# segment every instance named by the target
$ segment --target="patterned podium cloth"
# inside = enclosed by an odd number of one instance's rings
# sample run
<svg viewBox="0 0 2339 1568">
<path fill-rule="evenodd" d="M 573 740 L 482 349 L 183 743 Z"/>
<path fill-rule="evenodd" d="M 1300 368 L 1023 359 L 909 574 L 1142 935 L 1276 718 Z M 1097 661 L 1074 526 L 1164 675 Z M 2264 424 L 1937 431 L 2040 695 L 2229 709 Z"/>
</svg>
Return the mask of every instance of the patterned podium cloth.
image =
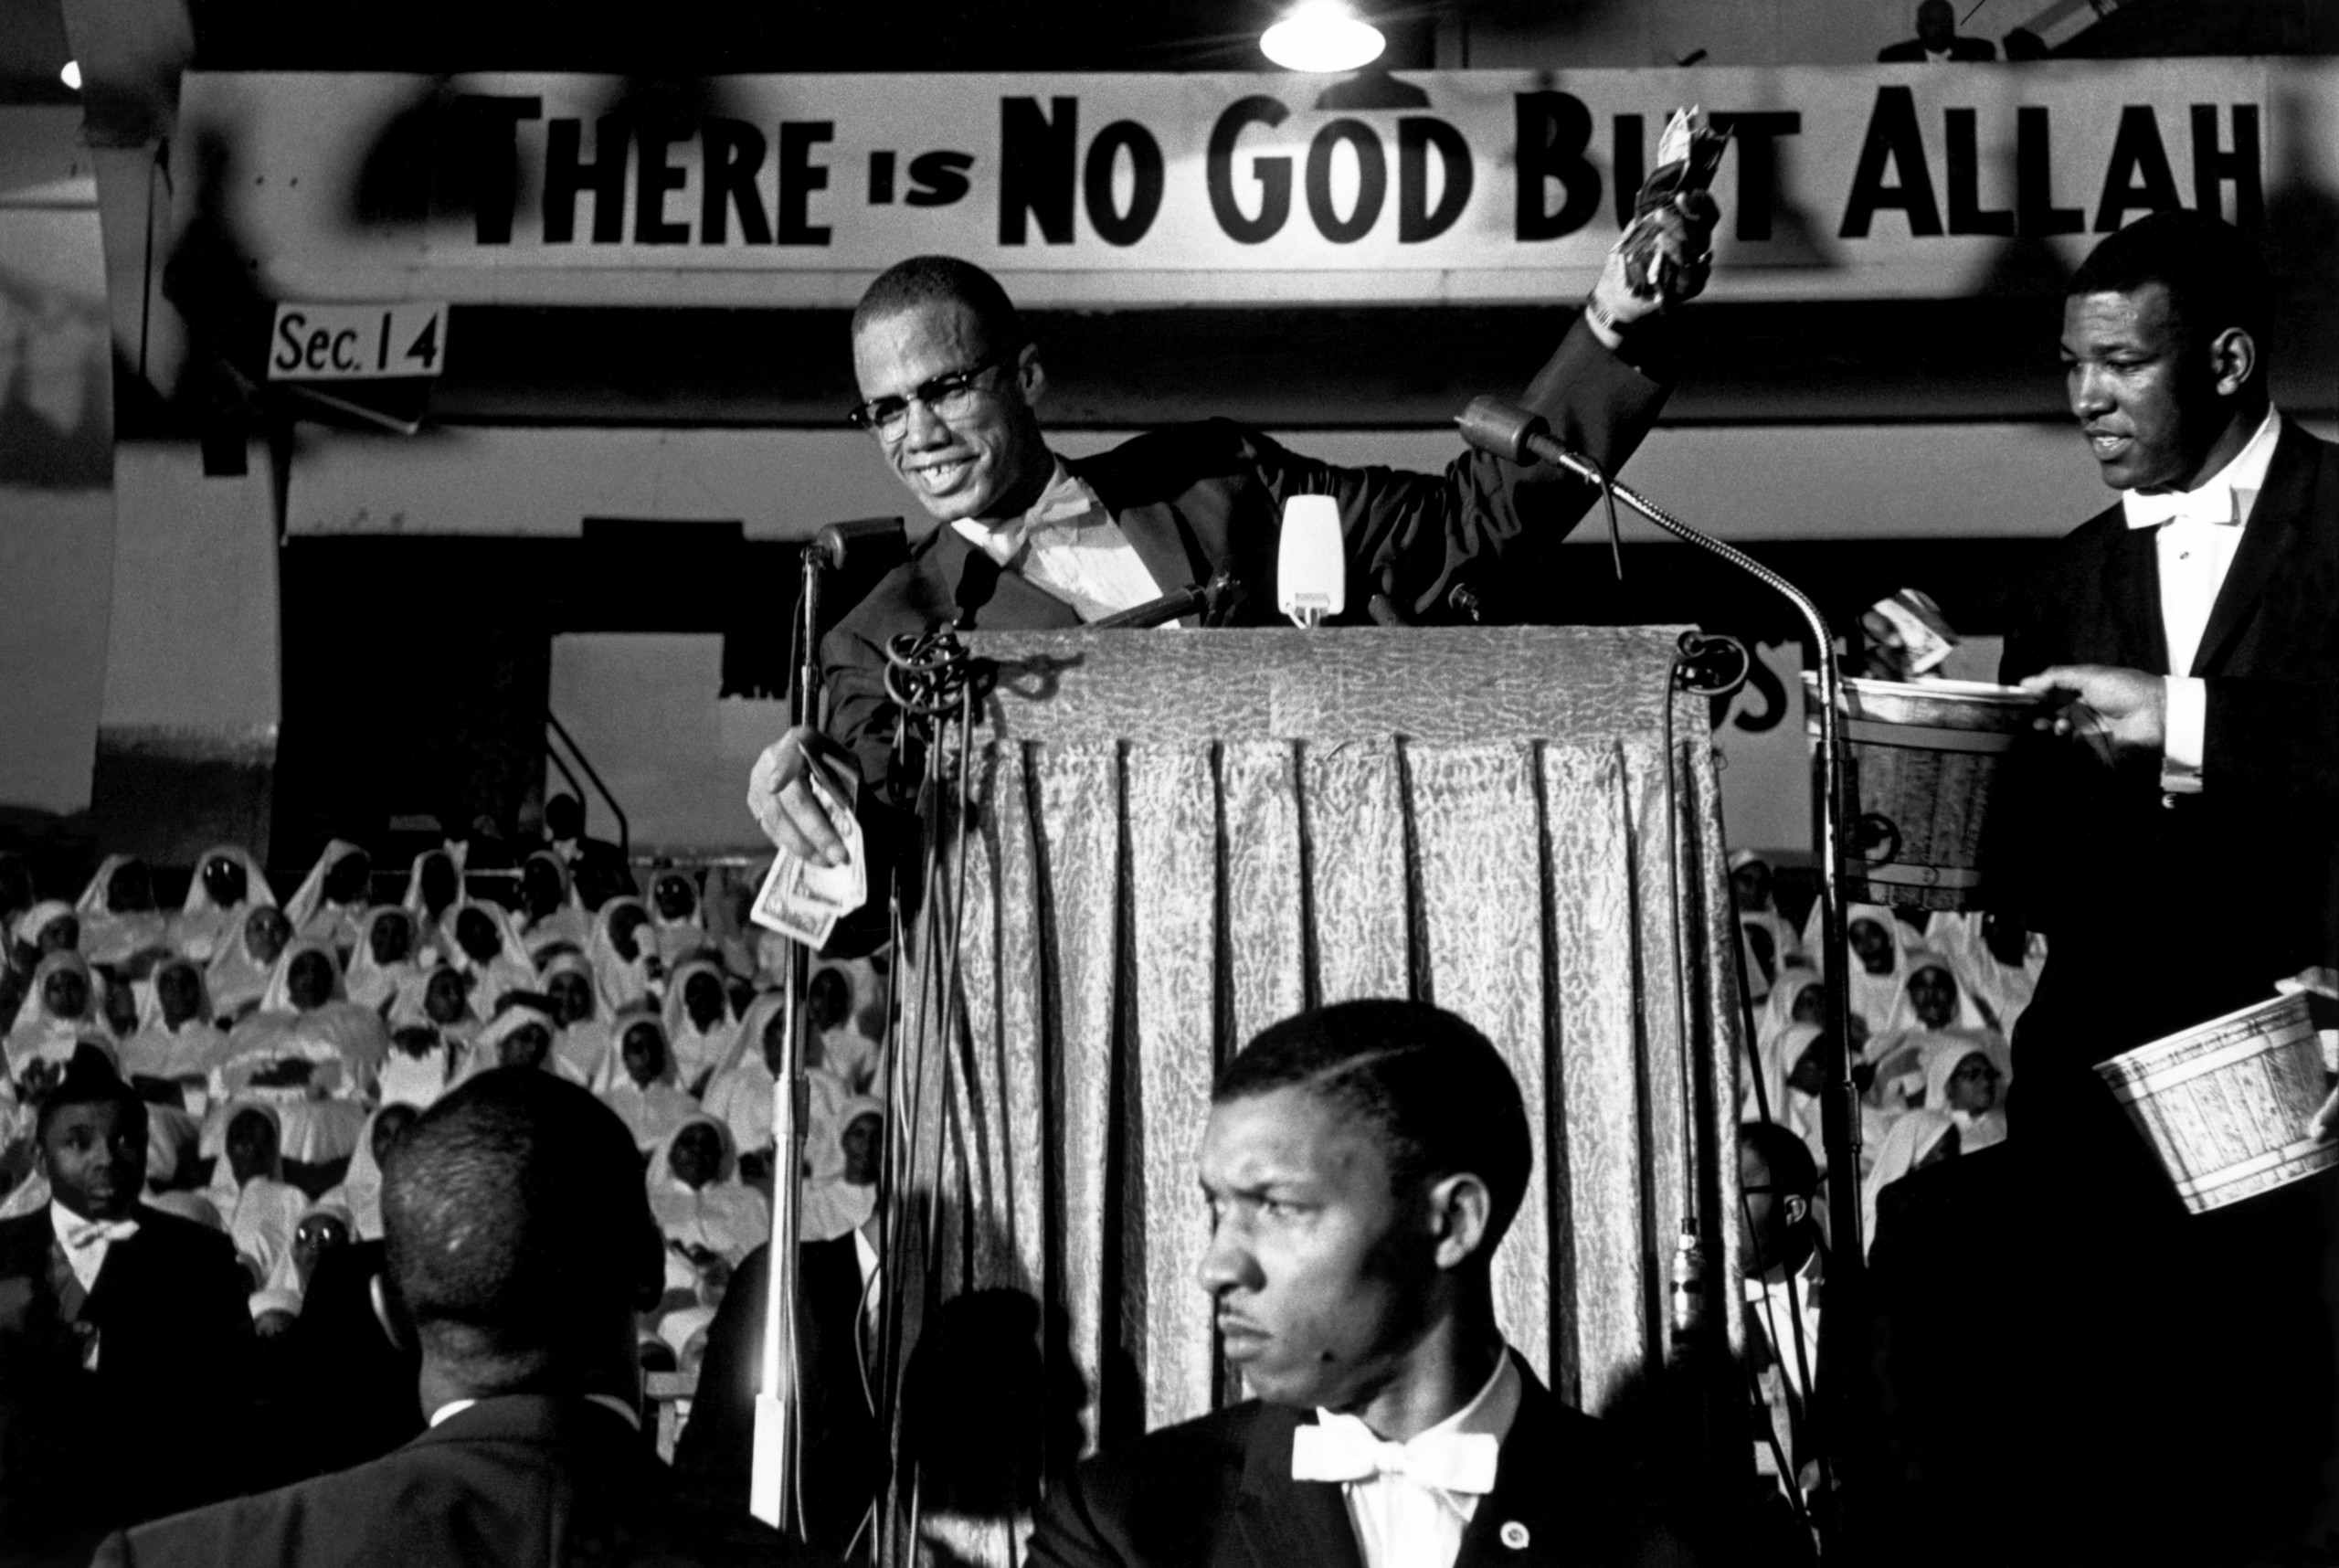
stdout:
<svg viewBox="0 0 2339 1568">
<path fill-rule="evenodd" d="M 958 934 L 950 1051 L 916 1048 L 918 1015 L 939 1040 L 937 986 L 906 987 L 899 1128 L 920 1150 L 905 1232 L 939 1277 L 899 1272 L 914 1338 L 918 1302 L 997 1286 L 1030 1292 L 1069 1329 L 1069 1353 L 1092 1399 L 1086 1435 L 1154 1427 L 1201 1414 L 1231 1395 L 1195 1270 L 1208 1236 L 1194 1161 L 1215 1066 L 1263 1026 L 1306 1005 L 1362 996 L 1413 996 L 1455 1011 L 1489 1034 L 1518 1073 L 1535 1129 L 1530 1195 L 1494 1263 L 1503 1330 L 1562 1399 L 1596 1413 L 1663 1356 L 1670 1262 L 1688 1193 L 1705 1226 L 1709 1290 L 1736 1278 L 1734 933 L 1705 703 L 1670 691 L 1676 628 L 979 632 L 969 645 L 1000 672 L 976 715 L 963 912 L 956 906 L 955 801 L 945 799 L 930 919 Z"/>
</svg>

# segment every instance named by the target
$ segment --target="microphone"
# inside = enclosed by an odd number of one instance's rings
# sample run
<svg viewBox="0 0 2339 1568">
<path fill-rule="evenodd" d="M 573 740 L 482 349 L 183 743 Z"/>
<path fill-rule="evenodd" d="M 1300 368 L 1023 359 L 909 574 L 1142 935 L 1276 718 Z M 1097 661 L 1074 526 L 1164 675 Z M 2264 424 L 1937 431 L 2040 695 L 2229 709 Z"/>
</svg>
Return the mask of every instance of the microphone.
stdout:
<svg viewBox="0 0 2339 1568">
<path fill-rule="evenodd" d="M 1277 607 L 1295 625 L 1310 630 L 1344 610 L 1347 565 L 1336 498 L 1328 495 L 1296 495 L 1286 499 L 1280 534 L 1277 569 Z"/>
</svg>

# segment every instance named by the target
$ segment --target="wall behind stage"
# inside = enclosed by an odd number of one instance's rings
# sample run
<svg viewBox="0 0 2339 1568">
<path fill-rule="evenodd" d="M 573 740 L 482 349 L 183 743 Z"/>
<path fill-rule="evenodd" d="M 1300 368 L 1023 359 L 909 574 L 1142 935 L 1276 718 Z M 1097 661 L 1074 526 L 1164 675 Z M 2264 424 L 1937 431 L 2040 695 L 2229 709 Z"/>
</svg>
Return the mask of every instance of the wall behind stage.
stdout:
<svg viewBox="0 0 2339 1568">
<path fill-rule="evenodd" d="M 79 143 L 78 109 L 0 108 L 0 818 L 31 812 L 34 821 L 85 810 L 105 674 L 114 535 L 111 471 L 111 388 L 101 247 L 93 177 Z"/>
</svg>

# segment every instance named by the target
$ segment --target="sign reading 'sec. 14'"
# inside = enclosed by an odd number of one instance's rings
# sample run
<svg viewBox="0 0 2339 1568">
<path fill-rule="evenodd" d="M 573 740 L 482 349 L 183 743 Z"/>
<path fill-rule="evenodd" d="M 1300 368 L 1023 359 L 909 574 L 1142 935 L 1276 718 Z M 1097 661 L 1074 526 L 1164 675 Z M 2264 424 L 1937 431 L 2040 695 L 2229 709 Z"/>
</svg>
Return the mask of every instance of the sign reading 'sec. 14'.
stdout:
<svg viewBox="0 0 2339 1568">
<path fill-rule="evenodd" d="M 445 303 L 408 302 L 392 305 L 280 304 L 276 310 L 268 358 L 270 380 L 306 381 L 406 378 L 439 376 L 445 353 Z"/>
<path fill-rule="evenodd" d="M 1730 129 L 1716 293 L 1783 297 L 1966 293 L 2039 246 L 2077 255 L 2098 235 L 2152 209 L 2198 206 L 2255 228 L 2282 193 L 2339 187 L 2333 152 L 2302 127 L 2339 102 L 2339 68 L 2316 62 L 2187 60 L 1937 70 L 1894 67 L 1766 70 L 1419 73 L 1360 94 L 1321 79 L 1254 75 L 732 77 L 644 95 L 615 78 L 190 75 L 175 147 L 228 149 L 229 222 L 277 298 L 836 305 L 892 260 L 922 251 L 958 253 L 1010 276 L 1019 299 L 1036 305 L 1549 299 L 1588 288 L 1637 185 L 1667 110 L 1696 101 Z M 188 169 L 177 190 L 221 189 Z"/>
</svg>

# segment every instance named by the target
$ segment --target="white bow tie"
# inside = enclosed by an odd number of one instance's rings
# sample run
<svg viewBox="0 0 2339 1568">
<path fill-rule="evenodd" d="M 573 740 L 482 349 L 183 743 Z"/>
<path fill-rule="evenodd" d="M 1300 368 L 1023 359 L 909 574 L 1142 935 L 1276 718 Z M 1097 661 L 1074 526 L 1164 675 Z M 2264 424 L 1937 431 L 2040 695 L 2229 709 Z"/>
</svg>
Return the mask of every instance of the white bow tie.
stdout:
<svg viewBox="0 0 2339 1568">
<path fill-rule="evenodd" d="M 1499 1439 L 1487 1433 L 1428 1432 L 1404 1444 L 1380 1440 L 1359 1418 L 1330 1414 L 1315 1425 L 1294 1429 L 1291 1473 L 1295 1480 L 1346 1483 L 1370 1480 L 1380 1476 L 1401 1476 L 1422 1486 L 1442 1491 L 1483 1496 L 1493 1490 L 1499 1457 Z"/>
<path fill-rule="evenodd" d="M 2232 525 L 2239 521 L 2235 492 L 2227 482 L 2213 482 L 2193 492 L 2148 494 L 2133 491 L 2122 492 L 2120 498 L 2129 529 L 2151 528 L 2179 521 Z"/>
<path fill-rule="evenodd" d="M 111 1222 L 85 1222 L 69 1229 L 64 1238 L 67 1247 L 73 1252 L 79 1252 L 101 1241 L 110 1242 L 124 1241 L 136 1234 L 139 1229 L 139 1223 L 132 1218 Z"/>
</svg>

